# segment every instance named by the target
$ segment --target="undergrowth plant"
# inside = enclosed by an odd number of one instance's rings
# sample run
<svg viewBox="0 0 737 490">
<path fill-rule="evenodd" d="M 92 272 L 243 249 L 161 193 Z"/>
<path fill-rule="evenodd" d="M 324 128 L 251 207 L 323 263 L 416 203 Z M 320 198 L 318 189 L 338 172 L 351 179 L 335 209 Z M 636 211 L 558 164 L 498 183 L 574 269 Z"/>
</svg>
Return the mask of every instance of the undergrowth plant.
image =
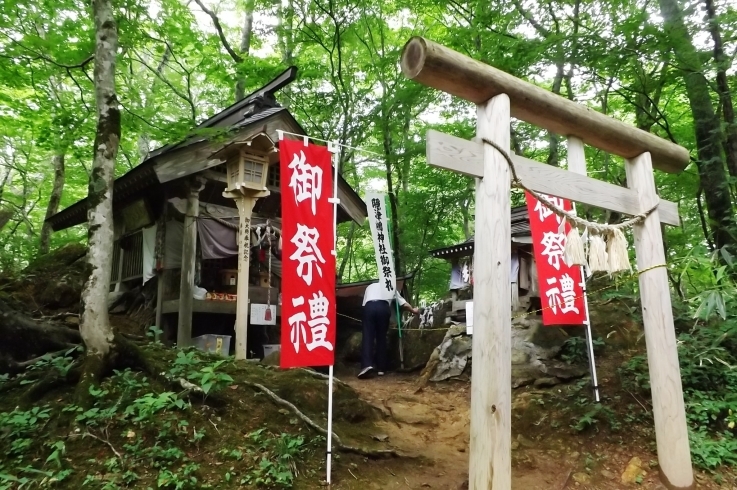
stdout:
<svg viewBox="0 0 737 490">
<path fill-rule="evenodd" d="M 291 489 L 305 456 L 310 451 L 304 437 L 266 428 L 239 434 L 240 442 L 237 446 L 213 452 L 219 464 L 223 464 L 224 474 L 213 474 L 210 464 L 206 474 L 200 460 L 206 445 L 221 444 L 220 416 L 208 403 L 212 396 L 235 382 L 226 371 L 233 361 L 188 349 L 180 351 L 162 370 L 165 376 L 153 381 L 143 374 L 129 370 L 116 371 L 100 385 L 88 387 L 92 405 L 85 409 L 68 402 L 58 403 L 0 413 L 0 447 L 5 455 L 0 461 L 0 490 L 35 488 L 73 488 L 103 490 L 117 490 L 125 488 L 153 488 L 173 490 L 192 490 L 202 488 L 221 488 L 212 478 L 219 478 L 230 487 L 268 489 Z M 71 351 L 43 360 L 33 369 L 42 375 L 54 371 L 61 374 L 67 371 L 76 352 Z M 89 451 L 82 473 L 68 458 Z M 182 379 L 196 386 L 200 391 L 182 387 Z M 61 420 L 56 428 L 51 421 Z"/>
<path fill-rule="evenodd" d="M 737 315 L 733 314 L 737 292 L 737 288 L 732 278 L 735 272 L 732 255 L 725 251 L 719 250 L 710 257 L 700 254 L 688 254 L 679 265 L 681 294 L 687 294 L 690 286 L 695 293 L 686 299 L 690 309 L 684 312 L 689 315 L 677 319 L 682 324 L 690 321 L 692 327 L 678 335 L 678 348 L 687 419 L 689 426 L 691 452 L 696 465 L 705 469 L 714 470 L 723 465 L 737 466 Z M 625 388 L 644 396 L 649 396 L 650 386 L 646 355 L 640 355 L 630 359 L 618 370 Z"/>
</svg>

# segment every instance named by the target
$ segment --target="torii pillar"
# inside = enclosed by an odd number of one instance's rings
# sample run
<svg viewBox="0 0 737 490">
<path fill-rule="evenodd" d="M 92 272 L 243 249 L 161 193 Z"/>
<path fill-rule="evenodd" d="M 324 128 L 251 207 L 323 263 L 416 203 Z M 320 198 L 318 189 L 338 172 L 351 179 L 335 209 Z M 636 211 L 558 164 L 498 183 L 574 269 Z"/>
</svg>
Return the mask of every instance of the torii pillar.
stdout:
<svg viewBox="0 0 737 490">
<path fill-rule="evenodd" d="M 689 155 L 686 149 L 573 102 L 421 37 L 414 37 L 404 46 L 401 62 L 402 71 L 408 78 L 477 104 L 477 138 L 490 140 L 510 155 L 510 116 L 515 117 L 568 137 L 575 137 L 590 145 L 625 158 L 629 190 L 512 155 L 518 176 L 533 190 L 633 215 L 646 211 L 659 201 L 659 206 L 634 231 L 653 404 L 653 410 L 661 480 L 670 489 L 693 489 L 694 485 L 675 334 L 660 222 L 679 223 L 673 203 L 658 200 L 652 173 L 652 167 L 671 172 L 680 172 L 689 163 Z M 474 273 L 474 323 L 469 480 L 469 490 L 511 490 L 511 376 L 510 259 L 510 173 L 506 160 L 495 148 L 430 131 L 428 135 L 428 163 L 477 177 Z"/>
</svg>

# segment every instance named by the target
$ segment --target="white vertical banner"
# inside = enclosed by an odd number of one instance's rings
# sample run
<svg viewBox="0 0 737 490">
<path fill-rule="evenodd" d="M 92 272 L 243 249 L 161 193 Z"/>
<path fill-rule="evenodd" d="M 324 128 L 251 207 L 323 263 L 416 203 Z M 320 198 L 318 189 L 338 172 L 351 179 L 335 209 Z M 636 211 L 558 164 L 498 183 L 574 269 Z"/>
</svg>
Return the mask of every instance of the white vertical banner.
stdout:
<svg viewBox="0 0 737 490">
<path fill-rule="evenodd" d="M 386 194 L 372 193 L 367 193 L 365 200 L 368 212 L 368 217 L 375 249 L 375 253 L 377 265 L 379 282 L 384 289 L 393 296 L 396 289 L 396 279 L 393 256 L 389 236 L 389 229 L 387 224 L 386 201 Z"/>
</svg>

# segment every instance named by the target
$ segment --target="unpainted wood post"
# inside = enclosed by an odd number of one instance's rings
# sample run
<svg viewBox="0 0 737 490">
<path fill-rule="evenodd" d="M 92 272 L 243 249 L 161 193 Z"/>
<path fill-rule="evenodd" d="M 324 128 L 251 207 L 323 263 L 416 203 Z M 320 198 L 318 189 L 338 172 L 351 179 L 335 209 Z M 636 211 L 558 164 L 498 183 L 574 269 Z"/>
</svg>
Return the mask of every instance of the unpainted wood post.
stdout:
<svg viewBox="0 0 737 490">
<path fill-rule="evenodd" d="M 484 162 L 483 177 L 477 185 L 476 200 L 474 267 L 474 327 L 472 349 L 473 367 L 472 371 L 469 482 L 469 490 L 509 490 L 511 486 L 511 322 L 510 249 L 511 237 L 510 180 L 508 166 L 503 156 L 490 145 L 484 145 Z M 502 94 L 477 107 L 477 137 L 489 139 L 508 152 L 510 145 L 510 103 L 507 95 Z"/>
<path fill-rule="evenodd" d="M 235 330 L 235 360 L 247 360 L 247 337 L 249 302 L 249 280 L 250 258 L 250 240 L 252 211 L 256 201 L 254 197 L 240 196 L 235 198 L 239 213 L 239 234 L 238 243 L 239 247 L 237 289 L 237 300 Z"/>
<path fill-rule="evenodd" d="M 192 325 L 193 295 L 196 257 L 197 223 L 197 218 L 199 214 L 199 193 L 204 187 L 204 181 L 197 177 L 188 184 L 188 193 L 186 210 L 183 227 L 182 259 L 181 270 L 180 291 L 178 320 L 177 347 L 186 347 L 192 345 Z"/>
<path fill-rule="evenodd" d="M 156 249 L 155 256 L 155 263 L 157 282 L 157 294 L 156 309 L 155 326 L 163 332 L 163 298 L 165 289 L 164 286 L 164 266 L 166 250 L 166 229 L 168 201 L 164 194 L 162 208 L 157 223 Z M 161 342 L 161 333 L 156 333 L 156 340 Z"/>
<path fill-rule="evenodd" d="M 657 208 L 641 224 L 634 226 L 634 234 L 638 268 L 640 272 L 639 283 L 648 360 L 660 474 L 664 484 L 671 489 L 693 489 L 694 483 L 683 395 L 671 301 L 659 215 Z M 642 211 L 648 210 L 658 202 L 654 180 L 650 153 L 643 154 L 626 162 L 627 185 L 639 195 Z"/>
</svg>

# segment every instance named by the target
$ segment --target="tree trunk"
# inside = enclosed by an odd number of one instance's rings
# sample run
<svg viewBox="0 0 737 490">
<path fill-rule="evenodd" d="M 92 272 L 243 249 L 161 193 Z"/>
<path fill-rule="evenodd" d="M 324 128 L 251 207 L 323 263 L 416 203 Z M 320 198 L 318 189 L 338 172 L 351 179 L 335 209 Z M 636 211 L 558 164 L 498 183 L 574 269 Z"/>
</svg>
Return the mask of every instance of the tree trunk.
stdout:
<svg viewBox="0 0 737 490">
<path fill-rule="evenodd" d="M 40 236 L 39 255 L 48 254 L 50 238 L 52 231 L 51 226 L 47 220 L 52 216 L 57 213 L 62 195 L 65 181 L 65 156 L 64 152 L 57 152 L 52 158 L 52 163 L 54 171 L 54 179 L 52 191 L 49 200 L 46 213 L 45 220 L 42 227 Z"/>
<path fill-rule="evenodd" d="M 677 0 L 659 0 L 661 14 L 665 22 L 665 33 L 674 48 L 679 68 L 682 72 L 691 109 L 693 114 L 698 157 L 697 165 L 706 200 L 709 217 L 709 225 L 716 248 L 734 245 L 735 240 L 730 233 L 730 229 L 734 223 L 730 193 L 722 153 L 722 134 L 720 122 L 711 103 L 709 83 L 704 75 L 704 68 L 699 60 L 699 56 L 684 21 L 683 12 Z"/>
<path fill-rule="evenodd" d="M 737 124 L 735 120 L 735 113 L 726 71 L 729 67 L 729 61 L 724 52 L 723 43 L 719 26 L 719 20 L 717 19 L 713 0 L 704 0 L 707 13 L 707 17 L 709 29 L 714 45 L 714 60 L 717 68 L 716 81 L 724 120 L 726 124 L 726 140 L 725 149 L 727 165 L 729 172 L 732 177 L 737 177 Z"/>
<path fill-rule="evenodd" d="M 82 294 L 84 307 L 80 325 L 80 333 L 87 349 L 87 358 L 97 358 L 99 362 L 94 362 L 90 364 L 103 364 L 112 350 L 114 338 L 108 315 L 108 295 L 112 264 L 113 230 L 113 186 L 115 161 L 118 150 L 121 131 L 120 113 L 115 88 L 116 53 L 118 48 L 118 33 L 110 0 L 93 0 L 93 11 L 96 36 L 94 71 L 95 93 L 98 119 L 94 147 L 95 152 L 89 183 L 88 199 L 89 243 L 88 261 L 91 271 Z"/>
<path fill-rule="evenodd" d="M 558 167 L 560 164 L 560 137 L 553 132 L 549 132 L 549 154 L 546 164 Z M 557 62 L 557 68 L 552 87 L 552 92 L 560 96 L 560 94 L 564 77 L 564 65 L 562 61 Z"/>
<path fill-rule="evenodd" d="M 14 213 L 11 209 L 7 208 L 0 208 L 0 230 L 4 229 L 3 228 L 10 220 L 13 217 Z"/>
<path fill-rule="evenodd" d="M 356 229 L 355 222 L 351 222 L 350 228 L 346 238 L 346 245 L 345 247 L 346 253 L 342 260 L 340 264 L 338 273 L 338 277 L 342 282 L 346 267 L 349 261 L 351 254 L 352 244 L 354 235 Z"/>
<path fill-rule="evenodd" d="M 246 8 L 245 19 L 242 31 L 240 47 L 240 56 L 245 59 L 249 55 L 253 26 L 253 22 L 254 0 L 248 0 L 246 3 Z M 235 101 L 237 102 L 245 97 L 246 75 L 241 71 L 243 67 L 237 67 L 238 71 L 238 76 L 235 89 Z"/>
</svg>

